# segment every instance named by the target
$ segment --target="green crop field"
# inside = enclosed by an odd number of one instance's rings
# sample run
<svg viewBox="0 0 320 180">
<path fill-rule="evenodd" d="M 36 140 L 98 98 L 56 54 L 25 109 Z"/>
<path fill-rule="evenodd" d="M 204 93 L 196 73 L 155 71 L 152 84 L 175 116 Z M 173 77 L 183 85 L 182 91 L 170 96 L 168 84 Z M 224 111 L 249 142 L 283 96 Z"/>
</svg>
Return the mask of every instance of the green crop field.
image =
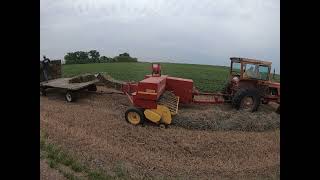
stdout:
<svg viewBox="0 0 320 180">
<path fill-rule="evenodd" d="M 165 63 L 161 63 L 162 74 L 178 77 L 184 78 L 193 79 L 196 87 L 200 90 L 209 92 L 220 91 L 225 84 L 227 80 L 229 71 L 229 67 L 206 65 L 185 64 Z M 140 62 L 138 63 L 110 63 L 88 64 L 82 64 L 64 65 L 62 66 L 63 76 L 65 77 L 69 77 L 85 73 L 93 73 L 104 72 L 112 76 L 113 78 L 126 81 L 138 81 L 143 79 L 145 74 L 151 74 L 151 63 L 145 63 Z M 280 76 L 276 74 L 276 80 L 280 82 Z"/>
</svg>

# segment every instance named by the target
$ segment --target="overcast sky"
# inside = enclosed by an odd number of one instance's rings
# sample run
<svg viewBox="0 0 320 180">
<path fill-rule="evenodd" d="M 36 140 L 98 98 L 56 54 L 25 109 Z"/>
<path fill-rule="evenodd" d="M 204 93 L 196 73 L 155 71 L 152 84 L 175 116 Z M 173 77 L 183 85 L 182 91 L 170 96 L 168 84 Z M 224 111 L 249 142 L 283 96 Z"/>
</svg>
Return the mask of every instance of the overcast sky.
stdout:
<svg viewBox="0 0 320 180">
<path fill-rule="evenodd" d="M 276 71 L 280 73 L 280 0 L 41 0 L 40 13 L 40 44 L 40 55 L 44 54 L 53 59 L 62 59 L 66 53 L 79 50 L 86 51 L 97 49 L 101 55 L 113 57 L 121 53 L 126 52 L 142 61 L 160 61 L 219 65 L 229 66 L 229 57 L 235 56 L 253 58 L 272 61 Z"/>
</svg>

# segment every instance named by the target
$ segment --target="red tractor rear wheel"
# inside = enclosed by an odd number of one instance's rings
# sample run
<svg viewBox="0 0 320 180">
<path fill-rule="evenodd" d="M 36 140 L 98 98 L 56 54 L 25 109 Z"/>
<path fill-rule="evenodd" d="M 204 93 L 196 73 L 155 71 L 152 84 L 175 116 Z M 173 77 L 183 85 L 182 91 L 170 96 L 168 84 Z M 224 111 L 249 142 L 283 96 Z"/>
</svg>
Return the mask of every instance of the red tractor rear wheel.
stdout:
<svg viewBox="0 0 320 180">
<path fill-rule="evenodd" d="M 255 89 L 239 89 L 235 94 L 232 100 L 232 106 L 238 110 L 243 110 L 252 112 L 257 111 L 258 108 L 260 104 L 260 97 L 259 92 Z"/>
</svg>

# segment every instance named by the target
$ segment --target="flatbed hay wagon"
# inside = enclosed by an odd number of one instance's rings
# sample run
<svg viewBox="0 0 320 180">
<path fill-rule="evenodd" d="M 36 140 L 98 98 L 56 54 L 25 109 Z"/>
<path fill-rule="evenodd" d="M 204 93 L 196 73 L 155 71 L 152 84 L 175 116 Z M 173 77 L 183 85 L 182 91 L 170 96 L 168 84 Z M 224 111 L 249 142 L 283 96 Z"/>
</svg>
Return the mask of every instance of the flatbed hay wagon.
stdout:
<svg viewBox="0 0 320 180">
<path fill-rule="evenodd" d="M 230 102 L 234 108 L 252 112 L 257 111 L 260 103 L 267 103 L 271 101 L 280 104 L 280 83 L 270 81 L 271 62 L 242 58 L 231 58 L 230 76 L 228 83 L 222 92 L 212 93 L 201 92 L 194 87 L 194 83 L 192 79 L 188 79 L 173 77 L 166 75 L 161 75 L 161 68 L 160 64 L 152 64 L 152 74 L 145 76 L 143 80 L 135 83 L 115 81 L 114 79 L 106 77 L 100 74 L 96 75 L 98 79 L 106 84 L 110 85 L 126 94 L 132 105 L 125 113 L 125 118 L 130 124 L 137 125 L 143 123 L 146 119 L 160 125 L 162 127 L 171 124 L 172 120 L 172 116 L 177 115 L 179 104 L 189 104 L 193 103 L 200 104 L 218 104 Z M 280 105 L 278 111 L 280 113 Z"/>
<path fill-rule="evenodd" d="M 97 79 L 91 81 L 78 83 L 72 83 L 68 82 L 73 78 L 60 78 L 56 79 L 53 79 L 46 82 L 40 82 L 40 94 L 44 96 L 45 96 L 47 92 L 46 90 L 50 88 L 61 89 L 65 91 L 65 98 L 67 102 L 72 102 L 76 100 L 78 96 L 79 91 L 83 90 L 96 91 L 97 89 L 96 85 L 95 84 L 100 81 Z"/>
<path fill-rule="evenodd" d="M 93 75 L 87 74 L 89 75 L 83 75 L 77 76 L 70 78 L 62 78 L 61 71 L 61 61 L 59 60 L 55 60 L 50 62 L 49 67 L 49 80 L 47 81 L 43 78 L 42 73 L 43 70 L 40 64 L 40 95 L 45 96 L 46 96 L 47 92 L 47 89 L 53 88 L 57 89 L 61 89 L 65 91 L 65 98 L 67 102 L 72 102 L 76 100 L 78 96 L 79 91 L 86 90 L 92 91 L 96 91 L 97 90 L 96 83 L 100 81 Z"/>
</svg>

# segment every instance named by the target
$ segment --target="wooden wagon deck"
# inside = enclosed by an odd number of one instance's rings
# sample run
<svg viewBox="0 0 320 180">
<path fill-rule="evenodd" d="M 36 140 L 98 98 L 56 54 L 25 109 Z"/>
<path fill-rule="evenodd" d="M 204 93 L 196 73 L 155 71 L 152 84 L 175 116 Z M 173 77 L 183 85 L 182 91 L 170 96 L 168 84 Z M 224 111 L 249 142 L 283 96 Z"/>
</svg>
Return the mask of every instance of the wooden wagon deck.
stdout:
<svg viewBox="0 0 320 180">
<path fill-rule="evenodd" d="M 49 88 L 58 88 L 70 90 L 74 90 L 73 91 L 82 89 L 87 87 L 100 81 L 98 79 L 91 81 L 80 83 L 69 83 L 69 80 L 72 78 L 58 78 L 60 79 L 56 79 L 50 80 L 46 82 L 40 82 L 40 87 Z"/>
</svg>

